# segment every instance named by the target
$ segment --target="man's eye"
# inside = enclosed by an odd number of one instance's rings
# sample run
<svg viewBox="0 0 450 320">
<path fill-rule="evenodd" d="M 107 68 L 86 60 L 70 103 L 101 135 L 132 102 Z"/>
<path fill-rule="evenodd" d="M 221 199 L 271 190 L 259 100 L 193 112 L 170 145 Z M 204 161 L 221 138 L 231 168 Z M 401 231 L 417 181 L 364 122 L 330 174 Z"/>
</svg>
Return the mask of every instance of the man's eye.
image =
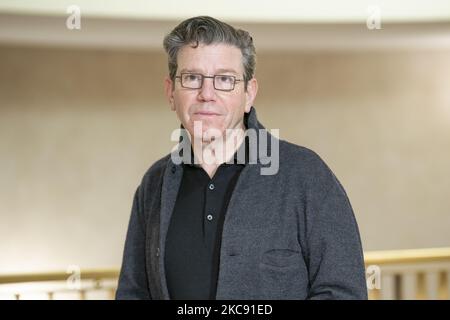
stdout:
<svg viewBox="0 0 450 320">
<path fill-rule="evenodd" d="M 185 80 L 190 81 L 197 81 L 201 78 L 200 77 L 199 75 L 191 74 L 190 75 L 186 75 L 185 78 Z"/>
<path fill-rule="evenodd" d="M 218 80 L 223 83 L 231 83 L 233 81 L 233 77 L 229 76 L 221 76 L 217 77 L 219 78 Z"/>
</svg>

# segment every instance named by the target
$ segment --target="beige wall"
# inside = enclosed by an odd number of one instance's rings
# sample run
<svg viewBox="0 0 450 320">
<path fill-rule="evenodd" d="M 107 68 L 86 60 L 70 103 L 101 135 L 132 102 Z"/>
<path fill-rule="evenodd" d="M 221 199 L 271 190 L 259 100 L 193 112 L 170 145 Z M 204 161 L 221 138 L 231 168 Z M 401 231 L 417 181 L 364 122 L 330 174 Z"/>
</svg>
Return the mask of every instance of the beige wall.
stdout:
<svg viewBox="0 0 450 320">
<path fill-rule="evenodd" d="M 119 266 L 133 193 L 146 169 L 156 160 L 170 151 L 174 144 L 170 139 L 170 132 L 179 125 L 163 96 L 162 80 L 167 69 L 163 52 L 136 52 L 46 48 L 0 47 L 0 272 L 64 269 L 72 263 L 83 268 Z M 347 190 L 360 226 L 364 250 L 450 246 L 450 52 L 426 51 L 380 52 L 261 52 L 258 57 L 257 76 L 260 82 L 260 92 L 255 105 L 261 120 L 268 128 L 280 128 L 281 138 L 313 149 L 327 162 Z"/>
</svg>

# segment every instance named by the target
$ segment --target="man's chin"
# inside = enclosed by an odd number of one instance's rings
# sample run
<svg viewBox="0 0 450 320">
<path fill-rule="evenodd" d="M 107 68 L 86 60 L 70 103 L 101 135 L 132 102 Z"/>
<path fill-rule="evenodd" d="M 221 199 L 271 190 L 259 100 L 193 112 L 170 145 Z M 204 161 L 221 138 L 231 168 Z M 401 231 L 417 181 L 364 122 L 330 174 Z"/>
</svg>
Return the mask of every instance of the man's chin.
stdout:
<svg viewBox="0 0 450 320">
<path fill-rule="evenodd" d="M 223 132 L 220 130 L 216 128 L 211 128 L 209 129 L 208 129 L 203 132 L 202 139 L 203 142 L 208 143 L 215 141 L 213 140 L 221 139 L 223 135 Z"/>
<path fill-rule="evenodd" d="M 210 141 L 223 135 L 224 129 L 220 126 L 201 121 L 195 121 L 189 131 L 194 137 L 195 138 L 201 138 L 205 141 Z"/>
<path fill-rule="evenodd" d="M 194 130 L 194 139 L 197 141 L 201 140 L 202 142 L 207 143 L 213 142 L 215 140 L 219 139 L 223 137 L 223 131 L 217 128 L 213 127 L 200 131 L 202 132 L 195 132 Z"/>
</svg>

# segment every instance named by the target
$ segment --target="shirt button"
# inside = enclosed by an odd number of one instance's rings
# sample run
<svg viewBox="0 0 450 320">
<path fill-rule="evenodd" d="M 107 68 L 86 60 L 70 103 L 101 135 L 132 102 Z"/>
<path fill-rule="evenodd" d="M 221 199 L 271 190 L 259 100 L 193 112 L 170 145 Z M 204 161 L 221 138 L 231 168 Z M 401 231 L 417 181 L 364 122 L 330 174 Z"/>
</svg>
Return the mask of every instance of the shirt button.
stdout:
<svg viewBox="0 0 450 320">
<path fill-rule="evenodd" d="M 211 183 L 210 185 L 209 183 L 209 188 L 210 190 L 214 190 L 215 187 L 213 183 Z"/>
<path fill-rule="evenodd" d="M 214 218 L 213 217 L 210 213 L 208 216 L 207 214 L 207 220 L 210 221 Z"/>
</svg>

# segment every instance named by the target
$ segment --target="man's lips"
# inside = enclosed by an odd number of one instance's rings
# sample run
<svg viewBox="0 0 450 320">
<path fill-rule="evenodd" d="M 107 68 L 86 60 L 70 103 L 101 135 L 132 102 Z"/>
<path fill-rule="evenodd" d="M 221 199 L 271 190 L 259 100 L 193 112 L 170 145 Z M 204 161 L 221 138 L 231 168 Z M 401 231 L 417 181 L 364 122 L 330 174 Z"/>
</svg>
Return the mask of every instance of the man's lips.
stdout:
<svg viewBox="0 0 450 320">
<path fill-rule="evenodd" d="M 196 114 L 194 115 L 209 116 L 217 116 L 221 114 L 219 114 L 214 112 L 208 111 L 200 111 L 193 114 Z"/>
</svg>

